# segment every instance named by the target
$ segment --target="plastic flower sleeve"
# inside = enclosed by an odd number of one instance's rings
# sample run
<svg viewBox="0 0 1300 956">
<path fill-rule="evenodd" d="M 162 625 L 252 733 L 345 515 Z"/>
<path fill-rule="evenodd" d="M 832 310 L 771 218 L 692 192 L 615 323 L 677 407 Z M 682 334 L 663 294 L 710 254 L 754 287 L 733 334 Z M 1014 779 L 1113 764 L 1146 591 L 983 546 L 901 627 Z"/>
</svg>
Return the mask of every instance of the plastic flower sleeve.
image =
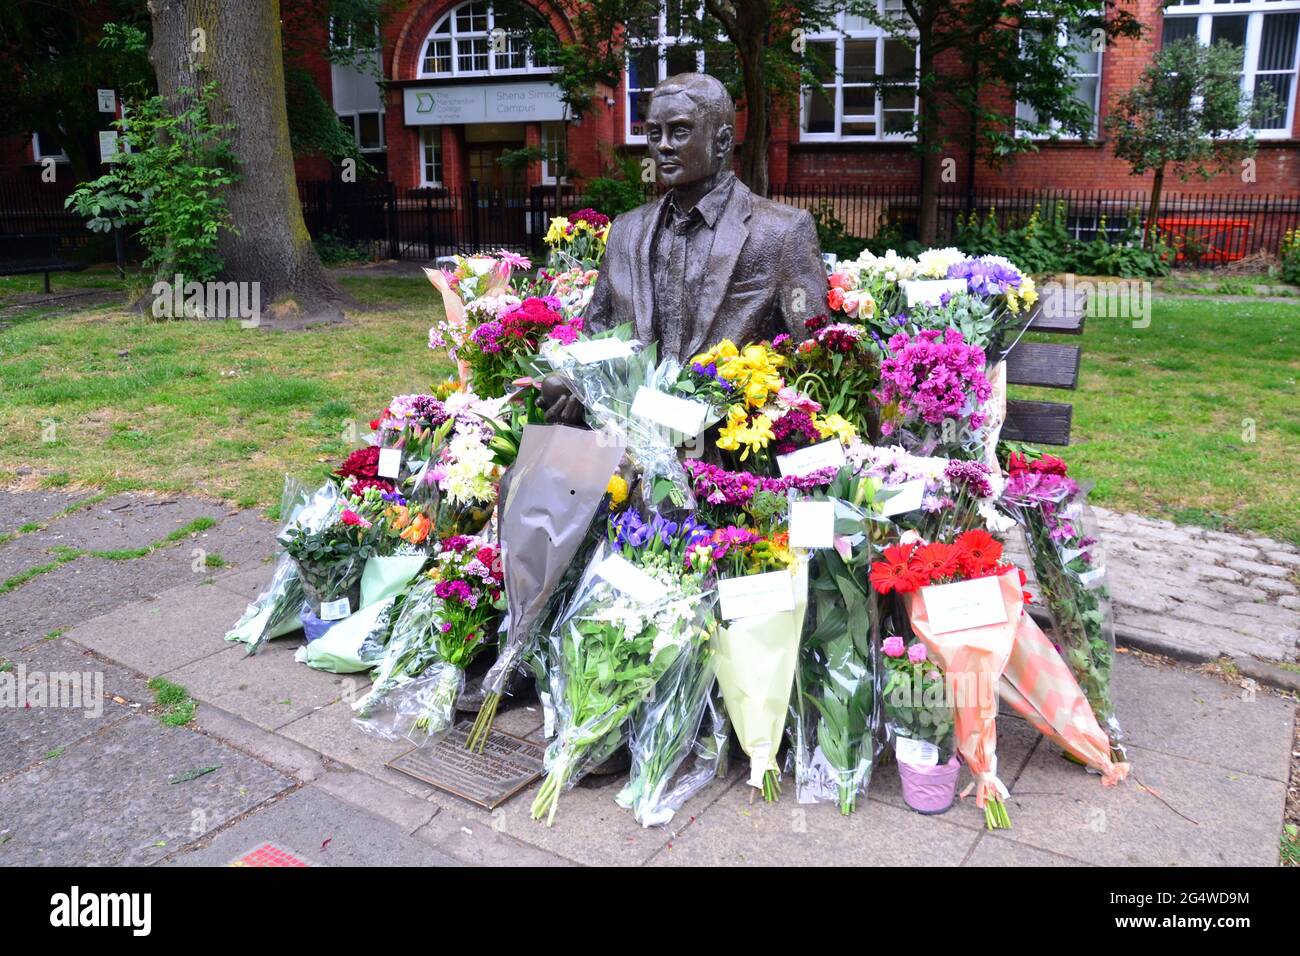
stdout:
<svg viewBox="0 0 1300 956">
<path fill-rule="evenodd" d="M 367 694 L 353 704 L 356 722 L 364 729 L 385 735 L 366 721 L 378 711 L 385 696 L 420 674 L 437 657 L 432 638 L 433 629 L 437 626 L 440 603 L 435 594 L 436 582 L 422 577 L 398 600 L 385 653 L 376 666 L 373 684 Z"/>
<path fill-rule="evenodd" d="M 625 725 L 637 709 L 661 700 L 673 708 L 671 685 L 684 674 L 696 673 L 700 662 L 682 660 L 700 655 L 709 638 L 715 592 L 702 588 L 699 577 L 669 562 L 658 561 L 652 541 L 629 560 L 605 542 L 598 546 L 567 607 L 548 636 L 552 669 L 550 682 L 556 708 L 557 732 L 546 753 L 547 777 L 533 804 L 533 817 L 552 823 L 560 794 L 573 786 L 591 768 L 609 758 L 624 741 Z M 686 731 L 663 723 L 661 735 L 643 737 L 643 747 L 656 753 L 665 766 L 669 762 L 674 741 L 684 750 Z"/>
<path fill-rule="evenodd" d="M 657 348 L 653 343 L 634 355 L 581 364 L 568 364 L 559 370 L 587 410 L 588 422 L 626 445 L 628 456 L 649 492 L 647 502 L 656 507 L 669 502 L 676 508 L 694 509 L 695 503 L 689 480 L 678 457 L 677 447 L 699 440 L 703 432 L 722 417 L 722 410 L 706 402 L 673 395 L 682 366 L 672 357 L 656 365 Z M 684 419 L 695 417 L 688 428 Z"/>
<path fill-rule="evenodd" d="M 851 813 L 866 790 L 879 752 L 880 711 L 875 633 L 878 629 L 876 598 L 864 585 L 872 557 L 866 513 L 848 502 L 832 498 L 836 509 L 836 547 L 811 551 L 809 582 L 809 625 L 802 640 L 791 706 L 791 758 L 796 782 L 796 799 L 801 803 L 835 802 L 843 815 Z"/>
<path fill-rule="evenodd" d="M 367 717 L 353 719 L 366 731 L 382 738 L 395 741 L 405 739 L 419 747 L 449 729 L 454 721 L 456 700 L 464 689 L 465 675 L 463 669 L 443 660 L 433 660 L 418 675 L 405 677 L 398 685 L 380 698 L 369 711 Z"/>
<path fill-rule="evenodd" d="M 250 655 L 256 653 L 266 641 L 291 633 L 301 626 L 299 615 L 306 598 L 296 564 L 290 556 L 282 554 L 278 560 L 270 584 L 256 600 L 248 605 L 240 619 L 225 636 L 227 641 L 246 643 Z M 281 499 L 280 514 L 283 520 L 280 534 L 292 528 L 301 527 L 314 532 L 335 519 L 340 507 L 340 497 L 335 485 L 329 482 L 312 493 L 296 478 L 286 476 Z"/>
<path fill-rule="evenodd" d="M 507 604 L 511 612 L 508 631 L 499 646 L 498 657 L 483 679 L 484 705 L 467 745 L 477 750 L 485 741 L 500 697 L 511 674 L 520 666 L 551 596 L 566 573 L 585 538 L 625 449 L 601 433 L 561 426 L 526 425 L 515 462 L 502 480 L 499 525 Z"/>
<path fill-rule="evenodd" d="M 1109 737 L 1114 762 L 1126 760 L 1122 731 L 1115 713 L 1113 675 L 1115 644 L 1111 603 L 1103 549 L 1093 513 L 1086 505 L 1086 492 L 1070 481 L 1027 489 L 1014 482 L 1009 485 L 1003 502 L 1022 528 L 1041 598 L 1053 621 L 1053 637 L 1097 719 Z"/>
<path fill-rule="evenodd" d="M 668 824 L 681 805 L 715 777 L 722 748 L 710 738 L 713 727 L 703 727 L 706 738 L 700 747 L 700 735 L 715 683 L 711 647 L 701 641 L 700 646 L 680 654 L 656 684 L 654 696 L 643 703 L 633 715 L 628 732 L 628 744 L 632 761 L 628 782 L 616 798 L 619 805 L 632 810 L 635 818 L 645 827 Z M 692 755 L 697 758 L 688 770 L 674 781 L 678 770 Z"/>
<path fill-rule="evenodd" d="M 308 642 L 296 651 L 295 659 L 315 669 L 336 673 L 357 673 L 369 670 L 382 659 L 389 634 L 395 599 L 389 598 L 372 604 L 337 622 L 322 621 L 309 610 L 303 610 L 302 619 Z"/>
<path fill-rule="evenodd" d="M 776 797 L 767 784 L 774 786 L 779 774 L 776 758 L 781 743 L 799 656 L 799 647 L 808 601 L 808 566 L 806 556 L 799 556 L 791 569 L 794 609 L 785 611 L 754 614 L 725 621 L 719 630 L 715 643 L 715 667 L 728 714 L 742 748 L 750 758 L 749 784 L 764 791 L 771 800 Z"/>
</svg>

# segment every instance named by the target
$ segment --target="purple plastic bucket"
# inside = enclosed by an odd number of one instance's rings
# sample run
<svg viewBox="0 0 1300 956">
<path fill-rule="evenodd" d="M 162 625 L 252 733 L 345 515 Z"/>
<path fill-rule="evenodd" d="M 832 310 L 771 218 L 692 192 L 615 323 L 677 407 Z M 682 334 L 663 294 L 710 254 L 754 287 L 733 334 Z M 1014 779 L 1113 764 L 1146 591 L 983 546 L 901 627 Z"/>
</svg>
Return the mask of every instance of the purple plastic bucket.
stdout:
<svg viewBox="0 0 1300 956">
<path fill-rule="evenodd" d="M 961 764 L 956 754 L 946 763 L 931 767 L 898 762 L 903 797 L 908 806 L 921 814 L 934 815 L 945 813 L 953 803 Z"/>
</svg>

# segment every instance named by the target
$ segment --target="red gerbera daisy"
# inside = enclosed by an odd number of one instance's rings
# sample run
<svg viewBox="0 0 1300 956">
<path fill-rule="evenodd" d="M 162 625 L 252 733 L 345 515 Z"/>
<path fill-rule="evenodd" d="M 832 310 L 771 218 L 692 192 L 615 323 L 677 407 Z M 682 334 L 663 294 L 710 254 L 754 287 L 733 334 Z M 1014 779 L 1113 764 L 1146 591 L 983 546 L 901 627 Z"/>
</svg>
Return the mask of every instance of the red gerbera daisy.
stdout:
<svg viewBox="0 0 1300 956">
<path fill-rule="evenodd" d="M 913 551 L 913 545 L 896 545 L 885 548 L 883 555 L 886 560 L 872 563 L 870 578 L 873 587 L 880 593 L 908 593 L 916 590 L 924 584 L 926 580 L 908 563 Z"/>
<path fill-rule="evenodd" d="M 966 532 L 959 536 L 954 543 L 957 560 L 964 574 L 970 577 L 981 576 L 996 568 L 1000 561 L 1003 549 L 1001 544 L 986 531 L 977 528 Z"/>
<path fill-rule="evenodd" d="M 956 573 L 958 566 L 957 556 L 953 546 L 940 542 L 918 546 L 913 552 L 909 563 L 926 582 L 930 583 L 950 577 Z"/>
</svg>

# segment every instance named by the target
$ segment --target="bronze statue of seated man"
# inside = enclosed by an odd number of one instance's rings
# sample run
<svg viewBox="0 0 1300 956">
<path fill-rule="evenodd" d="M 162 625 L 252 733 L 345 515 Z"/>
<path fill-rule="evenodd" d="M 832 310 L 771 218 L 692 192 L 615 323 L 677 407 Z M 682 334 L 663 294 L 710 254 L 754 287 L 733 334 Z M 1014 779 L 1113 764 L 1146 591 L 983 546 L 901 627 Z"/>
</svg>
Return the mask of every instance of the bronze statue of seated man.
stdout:
<svg viewBox="0 0 1300 956">
<path fill-rule="evenodd" d="M 725 337 L 741 345 L 786 333 L 802 339 L 805 319 L 825 311 L 827 281 L 813 218 L 804 210 L 755 196 L 732 172 L 736 107 L 723 85 L 711 75 L 688 73 L 667 78 L 654 89 L 646 121 L 646 138 L 658 181 L 669 188 L 660 198 L 618 216 L 613 222 L 593 298 L 584 314 L 584 327 L 592 333 L 630 322 L 639 341 L 659 343 L 659 357 L 673 356 L 683 363 Z M 580 422 L 583 409 L 557 379 L 543 384 L 542 397 L 549 422 Z"/>
</svg>

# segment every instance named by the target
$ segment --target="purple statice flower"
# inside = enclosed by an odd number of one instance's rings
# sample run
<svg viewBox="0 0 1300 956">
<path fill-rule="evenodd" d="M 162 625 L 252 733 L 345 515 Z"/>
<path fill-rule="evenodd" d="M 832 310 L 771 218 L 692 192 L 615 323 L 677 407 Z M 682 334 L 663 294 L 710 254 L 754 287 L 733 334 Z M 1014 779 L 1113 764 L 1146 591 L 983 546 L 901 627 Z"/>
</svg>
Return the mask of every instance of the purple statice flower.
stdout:
<svg viewBox="0 0 1300 956">
<path fill-rule="evenodd" d="M 965 485 L 974 496 L 981 498 L 992 497 L 994 489 L 990 480 L 991 469 L 982 462 L 974 461 L 953 460 L 945 467 L 944 475 L 955 486 Z"/>
<path fill-rule="evenodd" d="M 974 294 L 987 297 L 1001 295 L 1010 290 L 1019 288 L 1022 281 L 1020 273 L 1005 263 L 992 258 L 983 257 L 964 260 L 950 266 L 947 274 L 948 278 L 958 278 L 966 280 L 968 291 Z"/>
</svg>

